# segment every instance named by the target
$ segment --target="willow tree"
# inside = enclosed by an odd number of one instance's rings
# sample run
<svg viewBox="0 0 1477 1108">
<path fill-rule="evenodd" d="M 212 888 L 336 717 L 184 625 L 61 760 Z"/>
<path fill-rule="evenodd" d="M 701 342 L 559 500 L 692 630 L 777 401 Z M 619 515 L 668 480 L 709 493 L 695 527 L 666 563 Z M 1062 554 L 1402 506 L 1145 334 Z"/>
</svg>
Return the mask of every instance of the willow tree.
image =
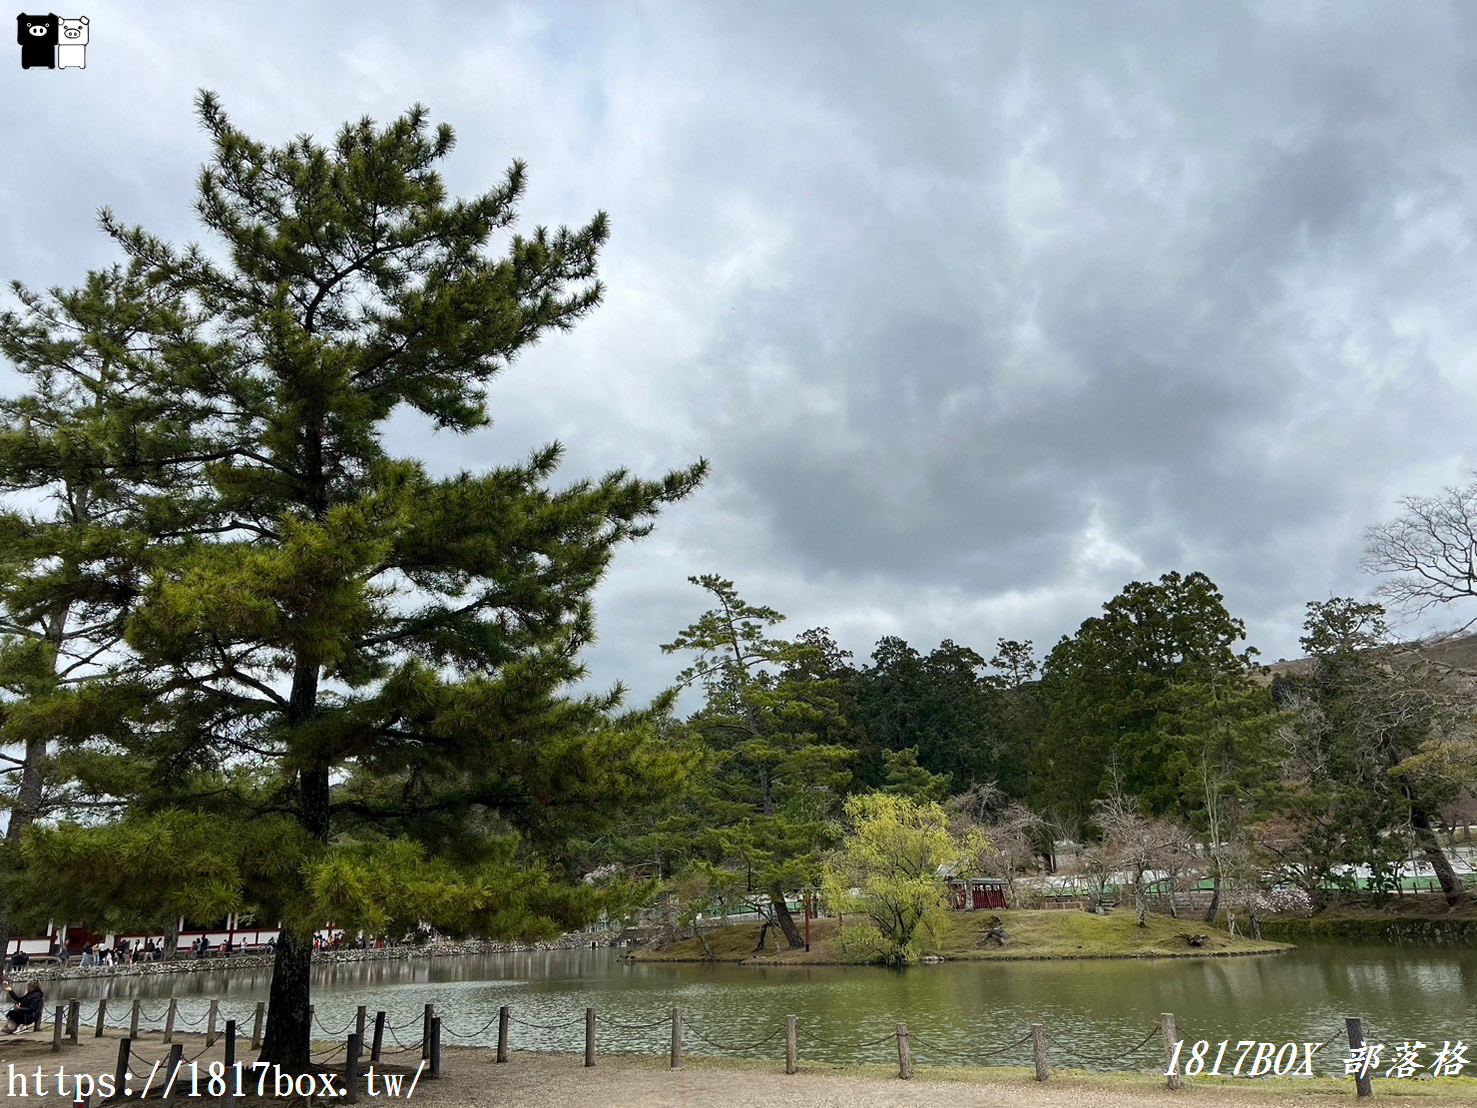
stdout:
<svg viewBox="0 0 1477 1108">
<path fill-rule="evenodd" d="M 582 923 L 592 904 L 561 868 L 560 839 L 574 823 L 592 825 L 672 784 L 681 769 L 646 712 L 616 714 L 623 692 L 575 696 L 568 686 L 585 674 L 578 655 L 594 634 L 591 596 L 617 546 L 648 533 L 660 508 L 689 494 L 702 480 L 705 462 L 647 481 L 622 471 L 551 488 L 563 447 L 552 443 L 519 464 L 437 477 L 415 458 L 392 455 L 384 438 L 393 412 L 417 413 L 437 430 L 463 434 L 489 426 L 488 382 L 545 332 L 569 329 L 601 301 L 596 258 L 609 230 L 603 212 L 579 229 L 510 234 L 499 251 L 489 241 L 513 224 L 526 170 L 516 161 L 498 186 L 469 199 L 449 199 L 437 168 L 453 148 L 453 133 L 418 106 L 388 125 L 348 124 L 326 145 L 304 136 L 274 148 L 232 126 L 212 93 L 197 102 L 214 154 L 199 176 L 197 214 L 220 248 L 176 247 L 103 213 L 103 226 L 151 280 L 209 323 L 202 338 L 163 361 L 150 386 L 192 408 L 194 442 L 175 456 L 170 502 L 157 513 L 158 544 L 125 640 L 157 696 L 126 748 L 140 815 L 180 809 L 215 814 L 225 835 L 236 820 L 285 816 L 293 830 L 274 839 L 271 871 L 288 876 L 241 892 L 245 902 L 270 905 L 286 924 L 276 954 L 262 1060 L 300 1071 L 309 1065 L 310 932 L 329 911 L 367 926 L 421 917 L 483 934 L 536 934 Z"/>
</svg>

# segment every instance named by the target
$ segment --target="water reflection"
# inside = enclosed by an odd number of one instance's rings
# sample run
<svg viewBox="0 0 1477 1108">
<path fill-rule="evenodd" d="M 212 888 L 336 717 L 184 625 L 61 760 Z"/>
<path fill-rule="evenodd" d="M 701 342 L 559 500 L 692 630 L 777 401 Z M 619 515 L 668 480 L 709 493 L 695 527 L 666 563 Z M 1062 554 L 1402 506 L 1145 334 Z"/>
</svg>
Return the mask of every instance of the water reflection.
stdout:
<svg viewBox="0 0 1477 1108">
<path fill-rule="evenodd" d="M 318 966 L 313 1001 L 326 1039 L 350 1025 L 358 1005 L 387 1010 L 407 1042 L 417 1037 L 424 1004 L 436 1003 L 448 1044 L 493 1044 L 499 1005 L 512 1006 L 514 1049 L 579 1050 L 583 1045 L 583 1010 L 594 1005 L 601 1015 L 601 1050 L 661 1053 L 669 1043 L 668 1015 L 680 1005 L 691 1031 L 689 1052 L 783 1056 L 783 1040 L 776 1034 L 788 1013 L 798 1016 L 802 1056 L 824 1061 L 882 1061 L 886 1047 L 869 1044 L 907 1020 L 919 1058 L 934 1062 L 979 1058 L 1020 1038 L 1032 1023 L 1041 1023 L 1083 1063 L 1132 1047 L 1168 1011 L 1176 1013 L 1184 1038 L 1322 1042 L 1339 1029 L 1345 1015 L 1360 1015 L 1386 1042 L 1417 1036 L 1428 1042 L 1477 1037 L 1477 951 L 1457 948 L 1310 946 L 1267 958 L 1031 962 L 926 966 L 902 972 L 856 967 L 755 968 L 624 963 L 610 950 L 581 950 Z M 126 1018 L 126 1002 L 141 996 L 146 1017 L 161 1016 L 168 997 L 179 1000 L 181 1026 L 198 1027 L 212 997 L 220 999 L 223 1016 L 248 1026 L 256 1001 L 267 998 L 268 974 L 208 972 L 143 978 L 104 978 L 60 983 L 53 1000 L 108 998 L 117 1023 Z M 1103 1068 L 1153 1067 L 1159 1058 L 1154 1042 L 1133 1058 Z M 995 1061 L 1020 1064 L 1028 1060 L 1028 1045 L 994 1054 Z"/>
</svg>

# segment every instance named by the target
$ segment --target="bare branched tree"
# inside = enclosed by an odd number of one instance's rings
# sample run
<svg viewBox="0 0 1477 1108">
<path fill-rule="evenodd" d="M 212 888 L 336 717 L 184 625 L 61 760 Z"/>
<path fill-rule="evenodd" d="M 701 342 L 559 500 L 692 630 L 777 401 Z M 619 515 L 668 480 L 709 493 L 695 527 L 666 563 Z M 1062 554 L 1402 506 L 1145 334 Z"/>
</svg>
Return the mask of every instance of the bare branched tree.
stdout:
<svg viewBox="0 0 1477 1108">
<path fill-rule="evenodd" d="M 1361 566 L 1369 573 L 1392 575 L 1375 590 L 1393 605 L 1413 614 L 1459 600 L 1477 597 L 1477 481 L 1462 488 L 1449 487 L 1436 497 L 1407 496 L 1400 501 L 1405 513 L 1390 522 L 1372 527 L 1366 532 L 1366 552 Z"/>
<path fill-rule="evenodd" d="M 1110 865 L 1127 873 L 1132 891 L 1138 927 L 1145 927 L 1148 908 L 1147 889 L 1150 873 L 1184 869 L 1184 859 L 1192 853 L 1191 836 L 1188 829 L 1172 821 L 1140 815 L 1132 799 L 1116 795 L 1094 803 L 1094 819 L 1103 832 L 1102 852 Z"/>
<path fill-rule="evenodd" d="M 1038 853 L 1036 844 L 1043 825 L 1040 817 L 1019 802 L 1006 802 L 1003 795 L 991 782 L 974 785 L 965 793 L 952 799 L 945 807 L 951 814 L 951 828 L 956 834 L 976 828 L 983 831 L 983 846 L 978 857 L 969 860 L 980 873 L 1001 878 L 1006 882 L 1005 894 L 1008 908 L 1019 908 L 1020 875 L 1034 864 Z"/>
</svg>

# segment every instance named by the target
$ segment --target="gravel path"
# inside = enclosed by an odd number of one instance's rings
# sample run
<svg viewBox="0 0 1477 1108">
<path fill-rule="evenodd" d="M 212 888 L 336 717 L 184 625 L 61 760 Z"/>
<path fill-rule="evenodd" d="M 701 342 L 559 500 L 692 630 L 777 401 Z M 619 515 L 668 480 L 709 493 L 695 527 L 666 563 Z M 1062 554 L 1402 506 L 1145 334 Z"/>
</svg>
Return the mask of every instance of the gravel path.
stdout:
<svg viewBox="0 0 1477 1108">
<path fill-rule="evenodd" d="M 581 1056 L 514 1052 L 508 1065 L 496 1066 L 493 1051 L 482 1048 L 450 1048 L 445 1051 L 442 1080 L 420 1079 L 413 1099 L 424 1108 L 478 1108 L 507 1105 L 522 1108 L 776 1108 L 960 1108 L 978 1106 L 993 1108 L 1124 1108 L 1153 1103 L 1224 1108 L 1269 1108 L 1355 1102 L 1352 1087 L 1332 1095 L 1285 1095 L 1270 1087 L 1192 1087 L 1173 1094 L 1155 1077 L 1127 1077 L 1110 1086 L 1097 1080 L 1055 1076 L 1043 1086 L 1026 1077 L 984 1075 L 937 1081 L 921 1071 L 910 1083 L 893 1077 L 814 1071 L 785 1076 L 780 1061 L 744 1070 L 691 1058 L 683 1070 L 672 1072 L 663 1059 L 604 1056 L 594 1069 L 583 1068 Z M 48 1097 L 4 1097 L 17 1108 L 72 1103 L 54 1093 L 57 1064 L 65 1065 L 69 1083 L 75 1073 L 111 1074 L 119 1045 L 116 1031 L 96 1040 L 86 1028 L 79 1045 L 52 1055 L 49 1036 L 0 1037 L 0 1094 L 18 1092 L 5 1086 L 16 1072 L 33 1076 L 38 1065 L 48 1077 Z M 1419 1106 L 1477 1106 L 1477 1080 L 1438 1094 L 1413 1082 L 1377 1083 L 1377 1098 L 1396 1092 L 1412 1094 L 1401 1099 Z M 135 1056 L 148 1062 L 168 1053 L 158 1035 L 142 1036 Z M 180 1035 L 186 1059 L 203 1048 L 203 1036 Z M 210 1098 L 178 1098 L 176 1108 L 205 1108 Z M 198 1059 L 203 1066 L 223 1055 L 219 1045 Z M 385 1105 L 387 1097 L 360 1097 L 359 1105 Z M 413 1052 L 405 1056 L 413 1066 L 419 1057 Z"/>
</svg>

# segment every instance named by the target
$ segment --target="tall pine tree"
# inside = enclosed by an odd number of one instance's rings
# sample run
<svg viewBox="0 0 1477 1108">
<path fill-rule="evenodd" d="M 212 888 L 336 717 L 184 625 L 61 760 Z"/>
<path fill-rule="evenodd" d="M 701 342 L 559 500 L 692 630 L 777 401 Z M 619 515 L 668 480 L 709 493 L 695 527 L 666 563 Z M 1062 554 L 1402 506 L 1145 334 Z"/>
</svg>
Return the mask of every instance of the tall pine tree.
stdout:
<svg viewBox="0 0 1477 1108">
<path fill-rule="evenodd" d="M 140 817 L 181 809 L 236 820 L 271 814 L 291 822 L 268 869 L 288 876 L 243 890 L 246 901 L 270 905 L 287 923 L 277 949 L 262 1060 L 300 1071 L 308 1067 L 310 931 L 329 909 L 367 924 L 445 913 L 457 926 L 489 933 L 533 933 L 581 923 L 593 904 L 560 879 L 560 842 L 574 823 L 609 819 L 625 800 L 670 787 L 683 762 L 664 748 L 651 713 L 613 714 L 623 693 L 572 698 L 567 686 L 585 674 L 578 655 L 594 634 L 591 596 L 617 546 L 648 533 L 660 508 L 691 493 L 706 471 L 704 462 L 650 482 L 621 471 L 553 489 L 562 447 L 542 447 L 524 464 L 441 478 L 385 447 L 388 418 L 404 408 L 455 434 L 489 426 L 487 382 L 545 332 L 570 328 L 601 301 L 595 262 L 609 229 L 603 213 L 582 228 L 514 235 L 502 257 L 487 249 L 492 236 L 513 224 L 526 170 L 516 162 L 498 187 L 468 200 L 449 200 L 436 167 L 453 149 L 451 128 L 430 126 L 422 107 L 381 128 L 365 118 L 325 145 L 306 137 L 268 147 L 233 126 L 209 92 L 197 103 L 215 152 L 199 179 L 198 214 L 224 250 L 177 249 L 104 213 L 104 226 L 152 282 L 209 323 L 204 339 L 162 363 L 152 387 L 192 408 L 193 443 L 175 454 L 170 503 L 153 524 L 171 537 L 156 546 L 126 638 L 156 697 L 127 752 L 145 771 L 134 805 Z"/>
<path fill-rule="evenodd" d="M 36 822 L 100 803 L 96 769 L 113 776 L 107 757 L 85 758 L 82 744 L 106 735 L 117 739 L 144 689 L 121 679 L 117 669 L 126 622 L 142 581 L 155 505 L 163 499 L 166 474 L 149 457 L 177 453 L 187 421 L 174 397 L 149 388 L 164 353 L 194 343 L 199 322 L 180 313 L 140 264 L 95 272 L 78 289 L 38 292 L 12 285 L 18 306 L 0 313 L 0 353 L 30 389 L 0 403 L 0 491 L 7 499 L 0 517 L 0 688 L 0 806 L 9 810 L 0 864 L 0 952 L 7 948 L 17 884 L 25 879 L 20 841 Z"/>
<path fill-rule="evenodd" d="M 661 648 L 666 652 L 692 652 L 696 660 L 678 676 L 682 686 L 698 685 L 707 693 L 707 704 L 690 722 L 718 755 L 711 790 L 704 802 L 722 828 L 725 850 L 744 867 L 745 885 L 780 928 L 792 950 L 805 944 L 786 904 L 786 893 L 818 882 L 822 850 L 833 839 L 854 750 L 820 738 L 819 728 L 832 735 L 846 732 L 832 695 L 836 682 L 810 676 L 827 664 L 820 642 L 811 634 L 792 642 L 769 637 L 768 630 L 785 618 L 777 610 L 744 602 L 732 582 L 710 574 L 688 579 L 711 594 L 717 604 Z"/>
</svg>

